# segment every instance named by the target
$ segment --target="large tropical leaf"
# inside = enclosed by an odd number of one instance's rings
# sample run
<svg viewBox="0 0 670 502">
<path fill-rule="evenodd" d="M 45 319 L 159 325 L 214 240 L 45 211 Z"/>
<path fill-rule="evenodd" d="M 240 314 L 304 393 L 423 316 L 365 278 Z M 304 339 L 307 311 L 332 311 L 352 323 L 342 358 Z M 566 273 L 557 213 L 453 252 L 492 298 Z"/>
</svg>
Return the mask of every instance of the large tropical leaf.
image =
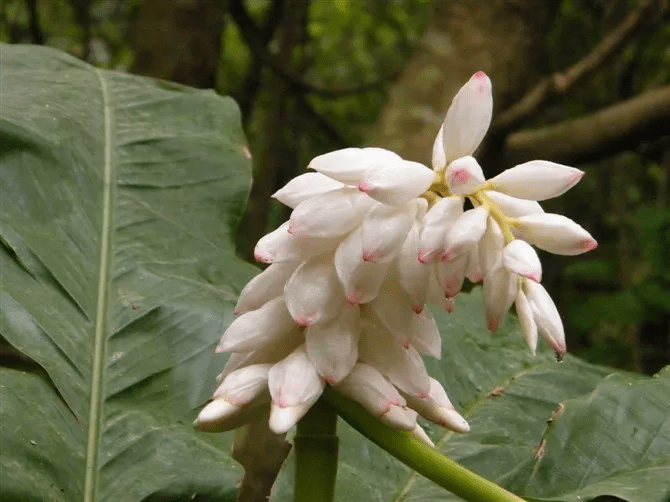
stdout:
<svg viewBox="0 0 670 502">
<path fill-rule="evenodd" d="M 243 156 L 244 141 L 237 109 L 232 100 L 204 92 L 95 68 L 47 47 L 0 46 L 0 240 L 0 332 L 17 357 L 0 368 L 0 499 L 10 501 L 131 501 L 171 495 L 183 498 L 233 497 L 241 472 L 229 455 L 230 436 L 197 434 L 191 427 L 195 409 L 209 396 L 222 361 L 212 359 L 212 350 L 229 321 L 238 291 L 255 269 L 236 258 L 230 237 L 250 187 L 250 162 Z"/>
<path fill-rule="evenodd" d="M 530 500 L 573 502 L 585 502 L 599 496 L 610 495 L 629 502 L 667 502 L 670 498 L 670 367 L 655 378 L 613 372 L 607 368 L 592 365 L 570 356 L 559 364 L 547 349 L 534 358 L 530 355 L 514 318 L 510 315 L 495 335 L 491 335 L 484 324 L 481 289 L 477 287 L 472 293 L 459 295 L 455 312 L 449 315 L 435 312 L 443 339 L 443 360 L 425 359 L 430 373 L 443 383 L 455 405 L 468 419 L 472 431 L 462 435 L 444 432 L 438 427 L 423 423 L 440 451 L 481 475 Z M 452 501 L 461 500 L 409 469 L 341 421 L 338 427 L 341 449 L 336 493 L 338 501 Z M 277 486 L 279 500 L 290 500 L 293 459 L 292 454 L 280 476 Z"/>
</svg>

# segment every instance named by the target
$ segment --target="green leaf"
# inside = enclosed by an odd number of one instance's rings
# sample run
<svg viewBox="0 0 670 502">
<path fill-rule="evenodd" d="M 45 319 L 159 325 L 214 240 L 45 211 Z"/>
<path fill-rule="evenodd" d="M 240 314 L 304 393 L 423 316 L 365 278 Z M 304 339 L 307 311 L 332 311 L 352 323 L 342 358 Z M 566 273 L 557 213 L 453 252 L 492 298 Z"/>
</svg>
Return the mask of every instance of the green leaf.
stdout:
<svg viewBox="0 0 670 502">
<path fill-rule="evenodd" d="M 250 164 L 242 153 L 245 142 L 236 104 L 213 93 L 97 69 L 50 48 L 2 45 L 0 49 L 0 142 L 0 197 L 2 212 L 0 219 L 0 333 L 23 357 L 15 366 L 0 368 L 0 463 L 2 500 L 132 501 L 164 496 L 234 498 L 241 471 L 229 456 L 231 436 L 196 433 L 190 425 L 199 406 L 210 396 L 223 361 L 212 359 L 212 350 L 230 320 L 237 293 L 256 269 L 236 258 L 231 236 L 250 186 Z"/>
<path fill-rule="evenodd" d="M 667 415 L 670 398 L 670 369 L 655 379 L 623 373 L 612 374 L 610 369 L 593 365 L 569 356 L 559 364 L 549 350 L 541 350 L 537 357 L 531 357 L 513 315 L 509 316 L 497 332 L 491 336 L 484 324 L 481 289 L 476 287 L 471 293 L 459 295 L 454 314 L 435 313 L 443 339 L 442 360 L 425 359 L 430 374 L 443 383 L 453 403 L 469 422 L 472 431 L 460 436 L 425 422 L 421 422 L 441 452 L 488 479 L 530 500 L 582 502 L 601 495 L 615 495 L 629 502 L 663 502 L 670 494 L 670 422 Z M 344 501 L 452 501 L 461 500 L 409 469 L 340 421 L 340 459 L 335 500 Z M 293 465 L 291 455 L 277 482 L 277 500 L 290 500 Z M 564 411 L 551 420 L 560 403 Z"/>
</svg>

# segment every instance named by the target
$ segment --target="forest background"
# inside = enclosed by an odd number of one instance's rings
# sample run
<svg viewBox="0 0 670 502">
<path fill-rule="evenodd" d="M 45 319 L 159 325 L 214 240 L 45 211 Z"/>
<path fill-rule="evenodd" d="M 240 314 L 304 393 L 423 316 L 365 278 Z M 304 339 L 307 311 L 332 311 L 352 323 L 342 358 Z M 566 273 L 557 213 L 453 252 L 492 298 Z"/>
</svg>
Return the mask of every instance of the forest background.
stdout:
<svg viewBox="0 0 670 502">
<path fill-rule="evenodd" d="M 269 196 L 295 175 L 302 173 L 311 158 L 324 152 L 349 146 L 374 145 L 392 149 L 405 158 L 429 164 L 433 140 L 456 90 L 477 70 L 486 71 L 494 85 L 494 124 L 477 156 L 488 178 L 515 164 L 539 158 L 576 166 L 588 174 L 568 195 L 548 202 L 544 208 L 578 220 L 599 242 L 598 250 L 574 260 L 544 254 L 544 283 L 564 316 L 569 351 L 595 363 L 651 374 L 670 362 L 670 131 L 670 6 L 669 0 L 339 0 L 4 0 L 0 5 L 0 41 L 54 46 L 101 68 L 120 70 L 214 90 L 233 97 L 240 106 L 254 166 L 254 186 L 237 234 L 238 253 L 249 260 L 256 240 L 288 217 L 286 211 Z M 17 357 L 2 339 L 2 358 Z"/>
</svg>

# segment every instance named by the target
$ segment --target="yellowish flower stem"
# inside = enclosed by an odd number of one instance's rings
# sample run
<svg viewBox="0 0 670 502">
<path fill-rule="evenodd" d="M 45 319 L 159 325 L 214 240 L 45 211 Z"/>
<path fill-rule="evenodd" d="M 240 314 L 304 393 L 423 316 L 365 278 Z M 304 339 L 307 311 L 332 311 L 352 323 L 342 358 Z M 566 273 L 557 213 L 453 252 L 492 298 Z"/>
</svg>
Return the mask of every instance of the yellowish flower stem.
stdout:
<svg viewBox="0 0 670 502">
<path fill-rule="evenodd" d="M 485 190 L 481 189 L 476 192 L 468 196 L 476 203 L 487 208 L 489 214 L 500 227 L 504 236 L 506 244 L 509 244 L 514 238 L 511 228 L 515 225 L 515 220 L 506 216 L 500 207 L 491 200 L 486 194 Z"/>
</svg>

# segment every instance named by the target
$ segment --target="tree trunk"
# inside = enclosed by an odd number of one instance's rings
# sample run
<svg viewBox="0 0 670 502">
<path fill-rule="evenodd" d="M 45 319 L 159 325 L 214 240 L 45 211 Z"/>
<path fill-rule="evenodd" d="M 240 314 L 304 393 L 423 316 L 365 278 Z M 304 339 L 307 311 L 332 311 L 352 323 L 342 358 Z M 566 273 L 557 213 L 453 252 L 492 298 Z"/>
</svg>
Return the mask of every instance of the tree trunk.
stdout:
<svg viewBox="0 0 670 502">
<path fill-rule="evenodd" d="M 138 74 L 169 80 L 199 88 L 215 88 L 221 45 L 221 35 L 226 7 L 226 0 L 142 0 L 135 28 L 134 47 L 136 58 L 131 71 Z"/>
<path fill-rule="evenodd" d="M 500 110 L 520 96 L 534 77 L 538 59 L 542 55 L 538 48 L 543 46 L 542 40 L 557 3 L 540 0 L 493 0 L 485 3 L 478 0 L 436 0 L 431 20 L 424 36 L 395 87 L 367 143 L 389 148 L 407 159 L 430 164 L 433 141 L 456 91 L 477 71 L 482 69 L 492 78 L 495 109 Z"/>
</svg>

